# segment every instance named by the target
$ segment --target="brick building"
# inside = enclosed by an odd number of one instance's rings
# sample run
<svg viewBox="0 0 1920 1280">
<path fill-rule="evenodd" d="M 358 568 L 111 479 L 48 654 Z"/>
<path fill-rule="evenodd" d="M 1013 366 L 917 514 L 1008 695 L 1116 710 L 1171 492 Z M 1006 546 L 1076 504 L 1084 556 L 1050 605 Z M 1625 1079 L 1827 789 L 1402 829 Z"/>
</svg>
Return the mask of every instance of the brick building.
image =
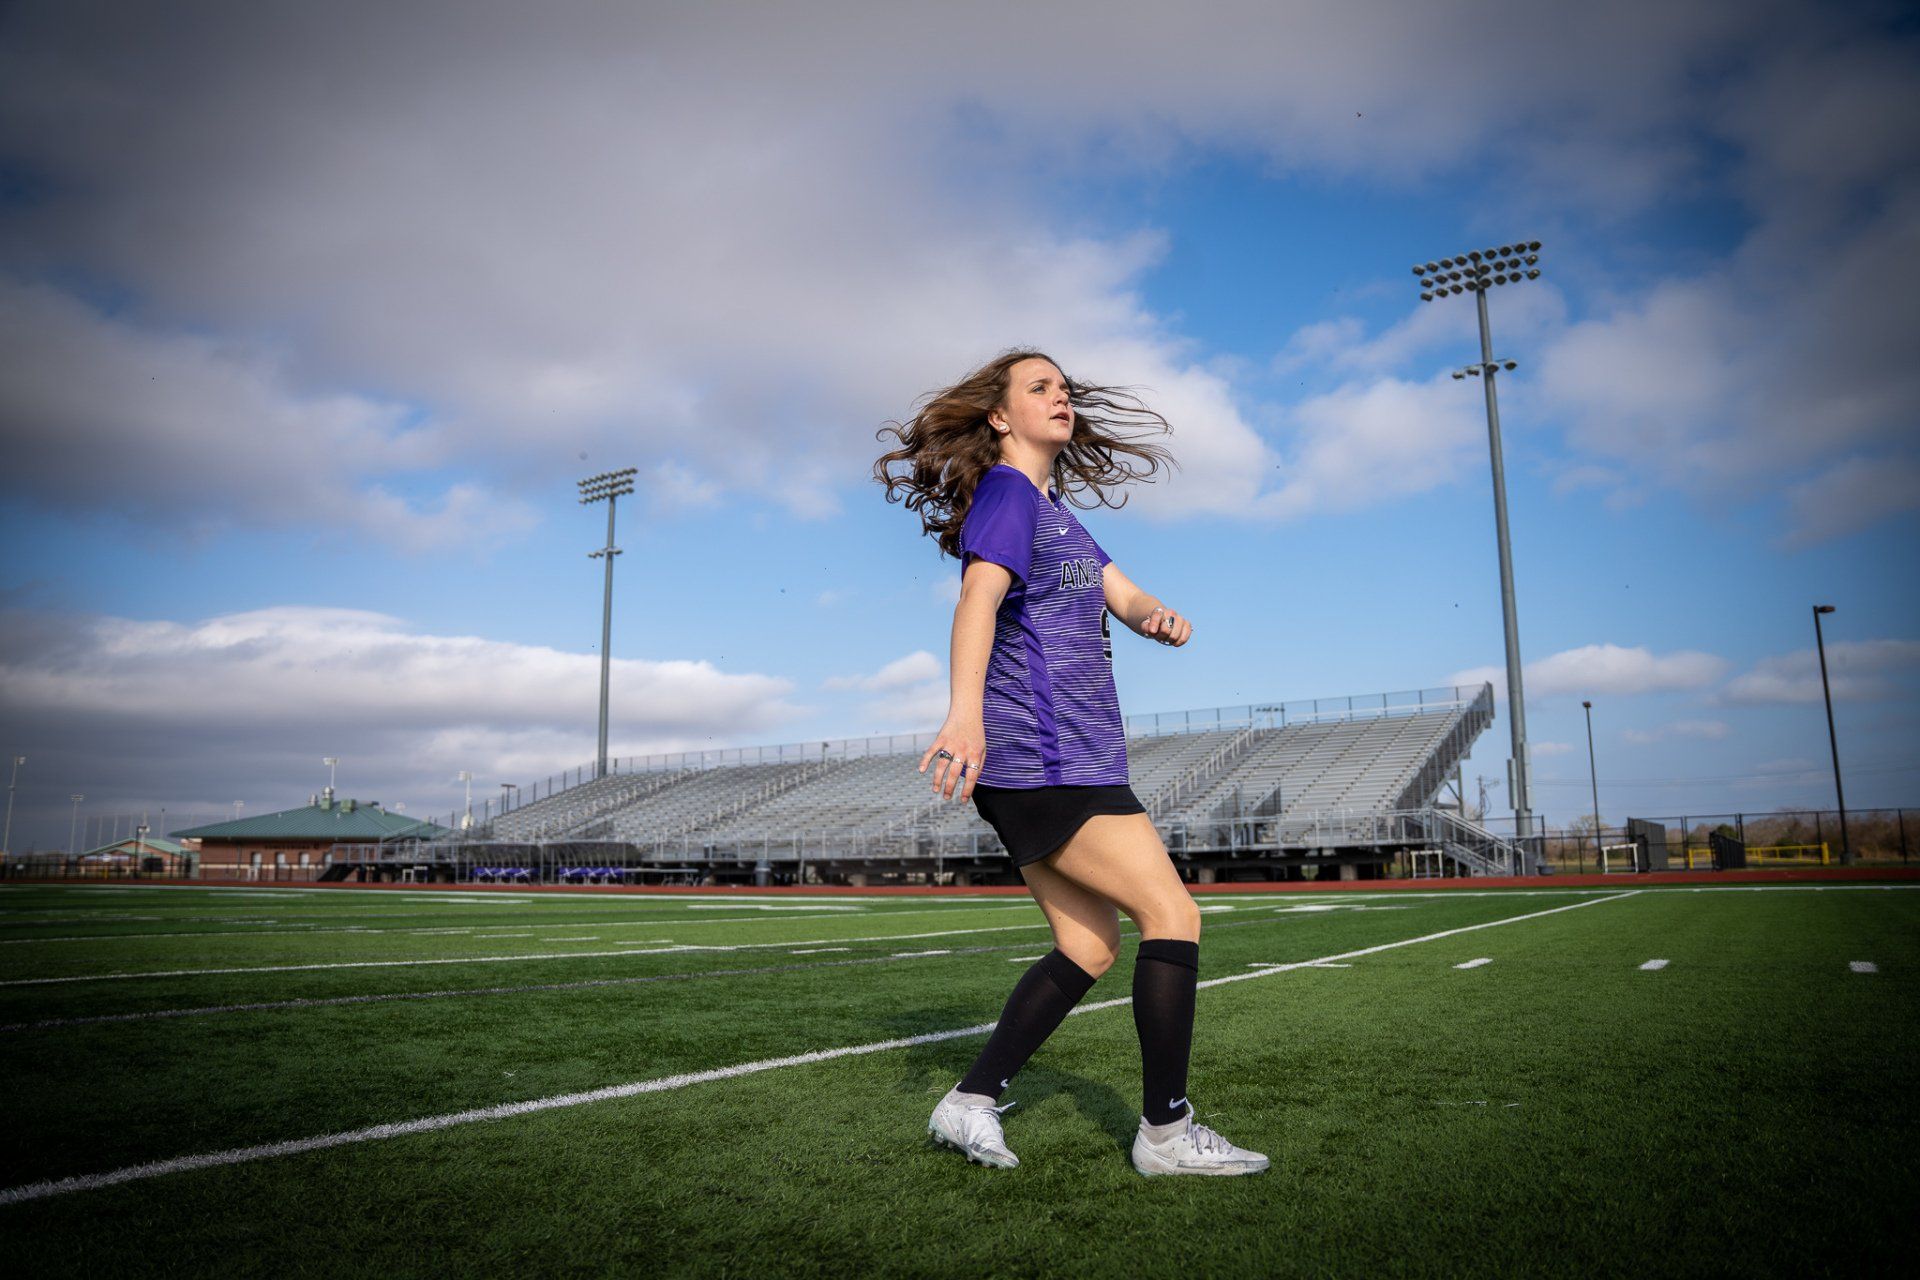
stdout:
<svg viewBox="0 0 1920 1280">
<path fill-rule="evenodd" d="M 321 877 L 334 845 L 378 843 L 394 839 L 453 834 L 446 828 L 385 810 L 378 802 L 322 797 L 305 807 L 171 832 L 191 850 L 202 877 L 259 880 L 313 880 Z"/>
</svg>

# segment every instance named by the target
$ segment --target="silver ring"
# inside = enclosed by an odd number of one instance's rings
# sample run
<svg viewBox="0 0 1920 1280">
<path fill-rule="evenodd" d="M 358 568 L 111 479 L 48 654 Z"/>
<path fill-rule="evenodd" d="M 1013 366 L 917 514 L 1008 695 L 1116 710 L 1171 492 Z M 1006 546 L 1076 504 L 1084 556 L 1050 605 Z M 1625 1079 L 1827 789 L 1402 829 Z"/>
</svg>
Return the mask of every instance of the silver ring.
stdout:
<svg viewBox="0 0 1920 1280">
<path fill-rule="evenodd" d="M 943 749 L 935 753 L 935 758 L 942 758 L 950 760 L 955 758 L 951 752 Z"/>
</svg>

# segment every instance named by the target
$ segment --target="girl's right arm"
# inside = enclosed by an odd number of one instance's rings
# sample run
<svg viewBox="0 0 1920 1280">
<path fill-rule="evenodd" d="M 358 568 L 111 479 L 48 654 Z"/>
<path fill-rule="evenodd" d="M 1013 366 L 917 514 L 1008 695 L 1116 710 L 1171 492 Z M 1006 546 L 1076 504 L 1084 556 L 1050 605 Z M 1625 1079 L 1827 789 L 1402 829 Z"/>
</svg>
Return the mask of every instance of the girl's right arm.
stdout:
<svg viewBox="0 0 1920 1280">
<path fill-rule="evenodd" d="M 964 571 L 960 600 L 956 606 L 952 631 L 950 711 L 946 721 L 920 763 L 923 774 L 940 750 L 950 751 L 954 758 L 937 760 L 932 790 L 949 798 L 969 799 L 985 759 L 984 690 L 986 671 L 991 652 L 998 609 L 1014 580 L 1009 569 L 991 561 L 976 558 Z"/>
</svg>

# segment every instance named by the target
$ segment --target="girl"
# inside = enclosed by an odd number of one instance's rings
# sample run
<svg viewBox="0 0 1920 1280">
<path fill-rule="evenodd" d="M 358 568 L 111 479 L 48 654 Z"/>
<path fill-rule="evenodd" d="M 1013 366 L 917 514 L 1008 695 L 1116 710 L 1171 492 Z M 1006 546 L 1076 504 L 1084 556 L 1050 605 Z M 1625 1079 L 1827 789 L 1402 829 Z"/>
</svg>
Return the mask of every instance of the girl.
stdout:
<svg viewBox="0 0 1920 1280">
<path fill-rule="evenodd" d="M 1198 966 L 1199 912 L 1128 780 L 1124 733 L 1112 673 L 1108 612 L 1141 635 L 1176 648 L 1191 639 L 1192 624 L 1130 581 L 1080 525 L 1065 498 L 1081 488 L 1108 506 L 1104 487 L 1152 475 L 1170 454 L 1115 433 L 1123 425 L 1168 429 L 1166 421 L 1123 390 L 1071 383 L 1050 358 L 1034 350 L 1009 351 L 926 401 L 909 424 L 884 427 L 901 443 L 874 466 L 891 502 L 898 487 L 944 553 L 961 558 L 964 573 L 952 631 L 950 713 L 919 769 L 934 763 L 932 790 L 971 801 L 1004 843 L 1052 930 L 1055 947 L 1019 979 L 984 1049 L 964 1078 L 939 1102 L 928 1124 L 933 1136 L 981 1163 L 1010 1169 L 1019 1163 L 1005 1143 L 998 1100 L 1011 1078 L 1117 958 L 1120 910 L 1140 929 L 1131 1002 L 1142 1052 L 1144 1108 L 1131 1159 L 1142 1174 L 1245 1174 L 1268 1168 L 1266 1156 L 1239 1149 L 1196 1120 L 1185 1092 Z"/>
</svg>

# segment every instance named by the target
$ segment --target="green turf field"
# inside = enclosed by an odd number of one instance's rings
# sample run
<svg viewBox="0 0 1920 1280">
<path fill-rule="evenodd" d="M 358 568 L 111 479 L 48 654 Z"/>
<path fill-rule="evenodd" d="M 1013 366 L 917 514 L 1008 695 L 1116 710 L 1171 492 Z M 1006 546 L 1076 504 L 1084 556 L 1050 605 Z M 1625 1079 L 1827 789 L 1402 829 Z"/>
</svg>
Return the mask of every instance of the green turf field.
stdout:
<svg viewBox="0 0 1920 1280">
<path fill-rule="evenodd" d="M 1622 888 L 1203 896 L 1202 981 L 1190 1093 L 1204 1121 L 1274 1159 L 1270 1173 L 1241 1179 L 1140 1179 L 1125 1157 L 1139 1109 L 1137 1048 L 1127 1007 L 1131 949 L 1014 1083 L 1006 1134 L 1023 1167 L 988 1171 L 926 1142 L 926 1115 L 971 1059 L 1021 965 L 1049 947 L 1037 909 L 1021 898 L 719 897 L 97 886 L 0 887 L 0 1062 L 7 1075 L 0 1244 L 10 1274 L 497 1274 L 956 1275 L 1784 1274 L 1891 1270 L 1913 1249 L 1920 1024 L 1920 888 L 1828 885 L 1758 889 Z"/>
</svg>

